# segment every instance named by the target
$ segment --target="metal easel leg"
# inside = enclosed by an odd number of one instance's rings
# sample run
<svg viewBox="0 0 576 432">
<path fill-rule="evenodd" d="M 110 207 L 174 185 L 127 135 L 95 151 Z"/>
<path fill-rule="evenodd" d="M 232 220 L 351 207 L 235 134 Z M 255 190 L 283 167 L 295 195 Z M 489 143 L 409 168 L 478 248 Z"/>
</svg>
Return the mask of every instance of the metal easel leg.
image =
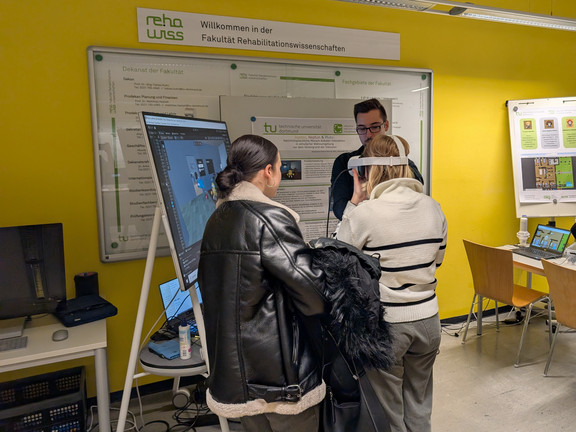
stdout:
<svg viewBox="0 0 576 432">
<path fill-rule="evenodd" d="M 126 420 L 130 399 L 136 364 L 139 354 L 139 349 L 143 325 L 150 286 L 151 277 L 154 264 L 160 225 L 161 217 L 161 212 L 158 205 L 155 210 L 153 223 L 147 256 L 145 269 L 134 332 L 125 382 L 116 432 L 124 432 Z"/>
</svg>

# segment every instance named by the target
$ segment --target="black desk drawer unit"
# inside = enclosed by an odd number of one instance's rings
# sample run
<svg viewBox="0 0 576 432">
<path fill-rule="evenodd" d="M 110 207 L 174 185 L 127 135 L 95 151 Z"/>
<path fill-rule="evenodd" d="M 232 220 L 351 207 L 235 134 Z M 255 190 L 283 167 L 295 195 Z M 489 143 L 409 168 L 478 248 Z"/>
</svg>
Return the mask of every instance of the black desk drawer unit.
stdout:
<svg viewBox="0 0 576 432">
<path fill-rule="evenodd" d="M 86 408 L 85 381 L 85 372 L 84 367 L 78 367 L 3 383 L 0 383 L 0 431 L 5 432 L 80 432 L 85 430 Z"/>
</svg>

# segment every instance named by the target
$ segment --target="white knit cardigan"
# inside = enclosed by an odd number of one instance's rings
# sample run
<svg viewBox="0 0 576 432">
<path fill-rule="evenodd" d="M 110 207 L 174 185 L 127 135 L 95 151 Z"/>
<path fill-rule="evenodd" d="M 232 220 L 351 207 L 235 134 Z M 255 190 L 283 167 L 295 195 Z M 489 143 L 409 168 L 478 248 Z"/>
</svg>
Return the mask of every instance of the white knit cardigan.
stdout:
<svg viewBox="0 0 576 432">
<path fill-rule="evenodd" d="M 386 308 L 385 320 L 389 322 L 409 322 L 431 317 L 438 312 L 438 304 L 435 292 L 437 281 L 434 273 L 443 261 L 447 240 L 447 222 L 439 204 L 423 192 L 422 184 L 415 179 L 399 178 L 381 183 L 374 188 L 369 199 L 356 206 L 349 202 L 346 208 L 336 237 L 353 245 L 370 255 L 379 254 L 382 271 L 380 282 L 380 297 Z"/>
</svg>

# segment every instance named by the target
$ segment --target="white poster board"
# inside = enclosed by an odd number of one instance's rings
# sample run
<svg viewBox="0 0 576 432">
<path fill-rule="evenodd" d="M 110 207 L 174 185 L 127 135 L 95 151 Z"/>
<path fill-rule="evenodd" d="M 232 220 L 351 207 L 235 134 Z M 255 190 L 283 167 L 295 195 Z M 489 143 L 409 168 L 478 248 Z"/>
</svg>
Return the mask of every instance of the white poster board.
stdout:
<svg viewBox="0 0 576 432">
<path fill-rule="evenodd" d="M 220 120 L 220 96 L 258 97 L 295 98 L 308 98 L 313 106 L 316 99 L 366 99 L 374 97 L 391 101 L 392 132 L 406 138 L 411 146 L 411 158 L 421 170 L 429 192 L 430 186 L 432 75 L 431 70 L 389 68 L 361 65 L 291 61 L 259 58 L 202 55 L 178 52 L 89 47 L 88 52 L 94 155 L 98 211 L 100 256 L 103 262 L 145 258 L 157 199 L 147 158 L 138 113 L 145 111 Z M 168 254 L 166 236 L 161 236 L 158 243 L 160 253 Z M 225 119 L 231 123 L 245 111 L 241 110 Z M 341 113 L 352 118 L 351 109 Z"/>
<path fill-rule="evenodd" d="M 576 97 L 508 101 L 511 142 L 517 218 L 523 215 L 530 217 L 555 217 L 576 215 Z"/>
<path fill-rule="evenodd" d="M 328 213 L 330 198 L 330 183 L 332 167 L 335 158 L 342 153 L 356 150 L 362 145 L 355 130 L 353 108 L 358 99 L 314 99 L 312 104 L 308 98 L 287 98 L 225 96 L 221 97 L 221 111 L 222 119 L 227 122 L 231 141 L 244 134 L 254 134 L 266 137 L 278 147 L 282 161 L 282 181 L 277 193 L 276 200 L 295 210 L 300 216 L 299 226 L 306 241 L 327 235 L 335 230 L 338 221 L 332 212 Z M 381 100 L 383 105 L 389 115 L 388 119 L 392 125 L 392 100 Z"/>
</svg>

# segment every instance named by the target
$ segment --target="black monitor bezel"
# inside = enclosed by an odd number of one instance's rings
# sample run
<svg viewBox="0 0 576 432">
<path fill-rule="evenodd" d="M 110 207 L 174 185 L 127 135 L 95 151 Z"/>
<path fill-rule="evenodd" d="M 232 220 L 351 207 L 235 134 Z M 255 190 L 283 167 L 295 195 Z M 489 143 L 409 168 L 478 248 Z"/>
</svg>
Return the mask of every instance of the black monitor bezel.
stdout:
<svg viewBox="0 0 576 432">
<path fill-rule="evenodd" d="M 180 282 L 180 289 L 187 290 L 197 282 L 197 277 L 190 279 L 186 277 L 181 259 L 179 253 L 179 249 L 176 245 L 173 231 L 175 230 L 174 224 L 175 220 L 174 214 L 167 208 L 166 204 L 169 200 L 164 189 L 161 185 L 161 180 L 158 174 L 158 156 L 155 152 L 152 145 L 148 134 L 146 116 L 162 117 L 167 119 L 188 120 L 208 125 L 219 126 L 218 130 L 224 130 L 226 134 L 226 138 L 224 143 L 228 152 L 230 144 L 226 122 L 218 120 L 195 118 L 168 114 L 149 112 L 140 112 L 139 114 L 146 142 L 146 146 L 150 161 L 151 169 L 158 198 L 158 204 L 162 213 L 162 220 L 168 240 L 171 255 L 175 264 L 176 274 Z"/>
</svg>

